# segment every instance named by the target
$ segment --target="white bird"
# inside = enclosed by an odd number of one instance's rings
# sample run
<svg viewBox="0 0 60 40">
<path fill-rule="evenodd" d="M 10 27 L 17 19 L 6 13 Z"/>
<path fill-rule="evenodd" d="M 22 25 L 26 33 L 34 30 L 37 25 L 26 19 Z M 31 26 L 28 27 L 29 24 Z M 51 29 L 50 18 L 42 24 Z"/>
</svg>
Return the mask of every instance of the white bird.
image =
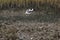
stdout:
<svg viewBox="0 0 60 40">
<path fill-rule="evenodd" d="M 25 13 L 25 14 L 29 14 L 28 15 L 32 13 L 33 11 L 33 9 L 27 9 Z"/>
</svg>

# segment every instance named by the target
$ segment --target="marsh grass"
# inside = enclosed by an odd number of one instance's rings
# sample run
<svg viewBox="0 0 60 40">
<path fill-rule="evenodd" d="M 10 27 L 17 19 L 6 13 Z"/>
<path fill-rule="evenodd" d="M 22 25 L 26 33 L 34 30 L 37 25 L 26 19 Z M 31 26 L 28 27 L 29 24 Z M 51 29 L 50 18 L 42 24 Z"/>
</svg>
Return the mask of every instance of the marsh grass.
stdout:
<svg viewBox="0 0 60 40">
<path fill-rule="evenodd" d="M 55 13 L 54 14 L 50 14 L 46 13 L 48 14 L 42 14 L 36 15 L 24 16 L 12 16 L 6 17 L 0 16 L 0 20 L 5 21 L 11 21 L 16 22 L 17 21 L 28 22 L 29 20 L 29 22 L 33 21 L 34 23 L 34 21 L 41 22 L 58 22 L 58 20 L 60 17 L 60 16 Z"/>
<path fill-rule="evenodd" d="M 35 10 L 34 11 L 40 11 L 41 12 L 42 11 L 42 12 L 44 11 L 46 11 L 43 13 L 43 15 L 41 15 L 41 13 L 38 12 L 39 13 L 39 15 L 31 15 L 27 17 L 27 16 L 13 16 L 13 17 L 2 17 L 2 16 L 0 16 L 0 20 L 13 20 L 13 21 L 17 21 L 17 20 L 26 21 L 26 20 L 33 21 L 36 20 L 40 22 L 55 22 L 58 21 L 58 19 L 60 16 L 59 16 L 60 14 L 59 14 L 60 12 L 58 12 L 57 8 L 59 8 L 56 6 L 58 1 L 58 0 L 0 0 L 0 8 L 2 10 L 2 9 L 11 9 L 11 10 L 13 9 L 17 11 L 19 9 L 20 10 L 21 9 L 22 10 L 22 9 L 24 10 L 28 8 L 34 8 Z M 49 14 L 51 12 L 51 14 Z M 14 9 L 17 8 L 17 9 Z M 42 11 L 42 10 L 44 10 Z M 52 11 L 54 11 L 52 12 Z M 14 13 L 13 13 L 14 14 Z M 37 13 L 36 13 L 37 14 Z M 56 14 L 57 13 L 57 14 Z"/>
<path fill-rule="evenodd" d="M 14 8 L 21 8 L 19 9 L 24 8 L 35 8 L 33 7 L 38 8 L 40 8 L 40 5 L 44 4 L 44 5 L 48 4 L 53 6 L 58 5 L 56 6 L 60 6 L 60 1 L 58 0 L 0 0 L 0 7 L 1 9 Z"/>
<path fill-rule="evenodd" d="M 36 11 L 37 9 L 36 10 L 34 10 L 34 14 L 32 14 L 28 16 L 24 15 L 25 9 L 22 10 L 13 10 L 12 9 L 7 11 L 7 12 L 5 12 L 6 10 L 3 11 L 2 9 L 1 12 L 3 14 L 0 16 L 0 20 L 3 20 L 3 21 L 13 21 L 13 22 L 16 22 L 16 21 L 22 21 L 23 22 L 24 21 L 24 22 L 27 22 L 28 21 L 30 22 L 30 21 L 37 21 L 37 22 L 57 22 L 60 17 L 60 12 L 57 11 L 56 7 L 51 6 L 47 4 L 45 5 L 43 4 L 43 5 L 40 5 L 40 9 L 38 9 L 38 11 Z M 6 17 L 4 17 L 4 13 Z M 16 14 L 19 14 L 19 15 L 16 15 Z M 22 13 L 21 15 L 20 13 Z M 11 15 L 13 15 L 12 17 Z M 10 11 L 8 12 L 8 11 Z M 12 12 L 13 12 L 13 13 Z M 15 12 L 16 12 L 16 13 Z M 6 14 L 7 13 L 7 14 Z M 15 13 L 15 14 L 14 13 Z M 15 16 L 14 15 L 15 15 Z"/>
</svg>

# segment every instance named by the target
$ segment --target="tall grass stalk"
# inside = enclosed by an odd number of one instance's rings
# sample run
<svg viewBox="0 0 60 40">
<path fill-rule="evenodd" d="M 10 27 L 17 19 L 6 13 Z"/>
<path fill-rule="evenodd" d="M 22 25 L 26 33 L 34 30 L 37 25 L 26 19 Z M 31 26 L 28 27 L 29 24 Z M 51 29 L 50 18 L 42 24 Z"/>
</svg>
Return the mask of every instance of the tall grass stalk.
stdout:
<svg viewBox="0 0 60 40">
<path fill-rule="evenodd" d="M 30 6 L 33 6 L 31 7 L 35 6 L 36 7 L 37 6 L 39 8 L 41 4 L 46 4 L 44 3 L 52 5 L 58 5 L 56 6 L 60 7 L 60 0 L 0 0 L 0 8 L 1 8 L 7 7 L 5 8 L 13 7 L 11 8 L 16 7 L 21 7 L 19 8 L 23 7 L 21 8 L 26 7 L 24 8 L 28 7 L 27 8 Z M 3 7 L 3 6 L 4 6 L 5 7 Z"/>
</svg>

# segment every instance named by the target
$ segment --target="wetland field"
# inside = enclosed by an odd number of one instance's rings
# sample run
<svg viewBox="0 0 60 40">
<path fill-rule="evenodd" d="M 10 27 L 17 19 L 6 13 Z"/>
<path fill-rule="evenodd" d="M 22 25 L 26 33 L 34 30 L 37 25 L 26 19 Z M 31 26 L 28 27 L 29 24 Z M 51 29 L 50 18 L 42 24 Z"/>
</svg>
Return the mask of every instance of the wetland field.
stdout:
<svg viewBox="0 0 60 40">
<path fill-rule="evenodd" d="M 1 3 L 1 0 L 0 1 L 0 40 L 60 40 L 60 7 L 59 9 L 57 5 L 55 7 L 55 4 L 53 4 L 53 2 L 57 4 L 59 5 L 59 1 L 58 3 L 55 1 L 57 0 L 53 1 L 52 0 L 52 4 L 50 0 L 49 4 L 50 3 L 53 5 L 47 4 L 49 3 L 45 4 L 39 4 L 40 2 L 36 2 L 35 0 L 32 4 L 32 1 L 28 1 L 28 0 L 23 1 L 21 0 L 23 2 L 18 1 L 15 1 L 11 0 L 13 1 L 11 4 L 9 0 L 7 3 L 7 0 L 6 1 L 2 1 Z M 27 15 L 25 13 L 27 9 L 30 9 L 28 8 L 33 8 L 34 10 L 31 14 Z M 42 1 L 42 3 L 48 1 L 46 0 L 44 1 Z M 39 3 L 37 4 L 39 5 L 35 4 L 37 5 L 34 4 L 37 3 Z M 24 2 L 27 4 L 22 3 Z M 14 3 L 17 2 L 17 4 Z M 19 4 L 18 6 L 16 5 Z"/>
</svg>

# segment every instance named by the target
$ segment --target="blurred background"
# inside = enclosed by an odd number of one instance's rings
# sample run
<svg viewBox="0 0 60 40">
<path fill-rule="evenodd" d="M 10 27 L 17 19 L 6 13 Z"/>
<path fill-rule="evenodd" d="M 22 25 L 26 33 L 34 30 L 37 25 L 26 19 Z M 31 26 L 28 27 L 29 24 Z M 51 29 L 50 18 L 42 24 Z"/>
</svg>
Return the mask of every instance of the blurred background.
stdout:
<svg viewBox="0 0 60 40">
<path fill-rule="evenodd" d="M 38 19 L 40 20 L 38 21 L 42 20 L 47 21 L 54 20 L 52 22 L 56 20 L 58 21 L 60 17 L 60 0 L 0 0 L 0 16 L 5 16 L 7 19 L 7 17 L 11 17 L 16 16 L 14 17 L 20 20 L 23 19 L 23 20 L 26 19 L 32 20 L 33 18 L 33 20 Z M 33 14 L 32 14 L 27 17 L 26 18 L 25 11 L 30 8 L 33 8 L 34 10 Z"/>
<path fill-rule="evenodd" d="M 60 0 L 0 0 L 0 40 L 60 40 Z M 27 9 L 31 9 L 32 7 L 34 9 L 32 13 L 31 14 L 26 16 L 25 12 L 26 12 Z"/>
<path fill-rule="evenodd" d="M 60 7 L 60 0 L 0 0 L 0 9 L 4 9 L 11 8 L 30 8 L 31 7 L 36 8 L 40 8 L 41 5 L 48 5 L 56 7 L 56 6 L 59 7 Z"/>
</svg>

